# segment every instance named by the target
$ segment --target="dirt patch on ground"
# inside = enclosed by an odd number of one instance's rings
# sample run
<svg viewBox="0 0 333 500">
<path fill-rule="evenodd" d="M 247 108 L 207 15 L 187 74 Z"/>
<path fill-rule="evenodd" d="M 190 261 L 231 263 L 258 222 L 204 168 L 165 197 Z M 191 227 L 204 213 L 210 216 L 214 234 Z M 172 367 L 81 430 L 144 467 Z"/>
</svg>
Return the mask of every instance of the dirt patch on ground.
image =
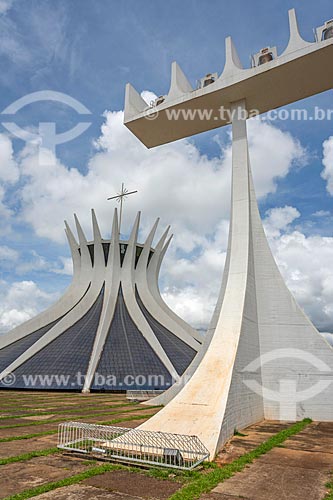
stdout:
<svg viewBox="0 0 333 500">
<path fill-rule="evenodd" d="M 50 457 L 40 457 L 32 459 L 24 463 L 15 463 L 1 466 L 0 486 L 1 498 L 16 494 L 28 489 L 39 486 L 46 483 L 63 479 L 84 470 L 88 467 L 82 460 L 55 455 Z"/>
<path fill-rule="evenodd" d="M 28 439 L 23 441 L 13 441 L 5 443 L 0 443 L 0 459 L 18 456 L 22 454 L 43 450 L 55 447 L 57 446 L 57 435 L 55 434 L 49 436 L 45 436 L 37 438 Z"/>
<path fill-rule="evenodd" d="M 99 488 L 112 492 L 125 493 L 135 497 L 147 499 L 159 499 L 164 500 L 168 498 L 179 489 L 181 485 L 173 481 L 161 480 L 147 476 L 143 474 L 124 471 L 112 471 L 99 476 L 98 476 L 85 480 L 83 484 L 89 485 L 94 487 Z"/>
<path fill-rule="evenodd" d="M 39 424 L 41 425 L 28 426 L 24 427 L 20 427 L 5 429 L 0 429 L 0 438 L 6 438 L 24 436 L 28 435 L 33 434 L 56 430 L 55 424 Z M 24 450 L 24 441 L 22 441 L 22 447 Z M 0 448 L 1 450 L 1 445 Z"/>
<path fill-rule="evenodd" d="M 90 486 L 80 484 L 76 484 L 68 487 L 60 488 L 56 490 L 35 497 L 39 500 L 47 500 L 51 499 L 62 500 L 139 500 L 139 497 L 134 497 L 126 494 L 114 493 L 104 490 Z"/>
<path fill-rule="evenodd" d="M 115 410 L 115 413 L 111 412 L 111 414 L 102 414 L 91 417 L 88 416 L 84 416 L 84 409 L 82 409 L 82 414 L 78 415 L 55 415 L 56 422 L 52 423 L 47 420 L 43 423 L 38 421 L 36 416 L 32 421 L 39 423 L 36 425 L 27 425 L 27 420 L 21 419 L 7 419 L 4 421 L 0 421 L 0 438 L 4 438 L 22 436 L 39 433 L 51 430 L 56 430 L 59 424 L 63 421 L 67 421 L 76 420 L 91 423 L 95 423 L 110 422 L 115 419 L 131 419 L 134 416 L 142 416 L 142 419 L 145 420 L 145 415 L 149 415 L 157 412 L 159 409 L 146 409 L 142 411 L 133 407 L 133 411 L 128 412 L 124 412 L 122 408 L 119 412 Z M 20 426 L 7 429 L 1 429 L 1 425 L 18 425 Z M 127 426 L 127 421 L 125 420 L 120 424 L 125 427 Z M 139 424 L 135 420 L 136 426 Z"/>
</svg>

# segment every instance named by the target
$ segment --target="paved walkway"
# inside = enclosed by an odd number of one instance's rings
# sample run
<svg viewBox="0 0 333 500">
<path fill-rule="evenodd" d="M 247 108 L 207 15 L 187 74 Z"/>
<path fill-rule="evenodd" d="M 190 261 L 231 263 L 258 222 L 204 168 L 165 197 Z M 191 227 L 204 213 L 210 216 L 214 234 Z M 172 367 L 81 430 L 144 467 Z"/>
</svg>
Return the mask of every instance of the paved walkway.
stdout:
<svg viewBox="0 0 333 500">
<path fill-rule="evenodd" d="M 237 474 L 230 479 L 219 485 L 210 493 L 202 496 L 200 500 L 235 500 L 241 498 L 245 500 L 323 500 L 327 491 L 325 484 L 330 480 L 330 474 L 333 470 L 333 423 L 314 423 L 313 423 L 298 434 L 290 438 L 280 447 L 275 448 L 255 461 L 242 472 Z M 269 422 L 253 426 L 244 432 L 245 437 L 235 437 L 225 451 L 219 455 L 219 462 L 227 463 L 253 448 L 255 443 L 259 443 L 263 441 L 262 437 L 277 424 Z"/>
</svg>

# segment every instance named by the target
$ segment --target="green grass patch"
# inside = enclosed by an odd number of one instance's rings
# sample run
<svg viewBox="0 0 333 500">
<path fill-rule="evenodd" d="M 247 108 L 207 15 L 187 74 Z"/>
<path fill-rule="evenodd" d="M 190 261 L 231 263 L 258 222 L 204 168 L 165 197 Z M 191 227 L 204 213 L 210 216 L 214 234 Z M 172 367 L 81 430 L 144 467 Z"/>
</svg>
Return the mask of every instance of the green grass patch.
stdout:
<svg viewBox="0 0 333 500">
<path fill-rule="evenodd" d="M 36 438 L 44 436 L 57 434 L 58 429 L 53 429 L 55 430 L 46 431 L 39 433 L 30 434 L 19 436 L 15 436 L 4 438 L 0 438 L 0 443 L 10 442 L 13 441 L 29 439 Z M 155 414 L 142 415 L 144 416 L 139 415 L 130 417 L 126 417 L 112 420 L 108 422 L 99 423 L 101 425 L 113 425 L 118 423 L 138 420 L 142 420 L 144 418 L 148 419 L 155 415 Z"/>
<path fill-rule="evenodd" d="M 210 491 L 219 484 L 230 478 L 235 474 L 242 471 L 247 465 L 252 463 L 255 459 L 268 452 L 275 447 L 282 443 L 287 439 L 303 430 L 308 425 L 312 422 L 309 418 L 297 423 L 273 436 L 253 450 L 237 459 L 230 464 L 226 465 L 222 468 L 216 468 L 208 472 L 207 472 L 185 486 L 180 490 L 170 497 L 170 500 L 193 500 L 199 498 L 202 494 Z"/>
<path fill-rule="evenodd" d="M 329 490 L 327 494 L 324 498 L 323 500 L 333 500 L 333 471 L 331 475 L 331 480 L 330 482 L 326 484 L 326 486 L 328 489 Z"/>
<path fill-rule="evenodd" d="M 44 407 L 48 407 L 71 406 L 73 407 L 83 405 L 92 405 L 90 406 L 101 404 L 99 403 L 106 404 L 126 403 L 130 402 L 125 398 L 109 399 L 102 399 L 98 398 L 94 399 L 91 398 L 87 399 L 83 396 L 79 399 L 73 400 L 69 398 L 49 399 L 48 401 L 36 400 L 33 396 L 26 400 L 19 400 L 21 399 L 10 401 L 1 401 L 1 409 L 11 411 L 17 411 L 18 407 L 29 410 L 30 409 L 34 410 L 34 409 L 38 408 L 42 411 Z M 0 396 L 2 399 L 2 396 L 0 392 Z"/>
<path fill-rule="evenodd" d="M 21 493 L 16 494 L 5 498 L 2 500 L 23 500 L 28 499 L 47 492 L 54 490 L 58 488 L 72 485 L 80 482 L 91 477 L 115 470 L 123 469 L 125 467 L 118 465 L 108 464 L 104 464 L 99 466 L 93 467 L 85 471 L 78 474 L 65 479 L 49 483 L 33 488 L 26 490 Z"/>
<path fill-rule="evenodd" d="M 36 411 L 32 413 L 27 413 L 18 415 L 16 414 L 12 415 L 8 415 L 0 417 L 0 421 L 5 420 L 17 418 L 35 417 L 44 416 L 58 414 L 64 414 L 64 415 L 68 414 L 77 413 L 82 414 L 82 410 L 86 408 L 82 407 L 79 409 L 66 409 L 50 411 Z M 118 404 L 109 406 L 105 408 L 105 412 L 101 412 L 102 415 L 108 412 L 109 409 L 118 409 L 123 407 L 134 406 L 138 406 L 133 403 L 126 403 L 122 404 Z M 96 407 L 96 405 L 89 405 L 88 410 Z M 1 425 L 0 429 L 3 428 Z M 17 406 L 16 409 L 17 412 Z M 100 413 L 96 414 L 97 415 Z"/>
<path fill-rule="evenodd" d="M 34 433 L 18 436 L 13 436 L 4 438 L 0 438 L 0 443 L 4 443 L 13 441 L 29 439 L 45 436 L 55 434 L 59 431 L 57 429 L 55 430 L 46 431 L 38 433 Z"/>
<path fill-rule="evenodd" d="M 60 451 L 58 448 L 51 448 L 47 449 L 38 451 L 33 451 L 29 453 L 22 454 L 17 456 L 5 458 L 6 459 L 0 459 L 0 466 L 23 461 L 29 460 L 36 457 L 47 456 L 56 453 Z"/>
<path fill-rule="evenodd" d="M 139 415 L 127 418 L 122 418 L 111 420 L 112 421 L 98 423 L 98 425 L 111 425 L 123 422 L 130 421 L 140 420 L 144 419 L 148 419 L 154 416 L 155 414 L 156 413 L 152 414 L 144 415 Z"/>
<path fill-rule="evenodd" d="M 246 437 L 245 436 L 247 435 L 240 432 L 235 428 L 234 431 L 234 436 Z"/>
<path fill-rule="evenodd" d="M 128 410 L 120 411 L 116 411 L 108 412 L 110 411 L 81 415 L 75 415 L 75 418 L 82 419 L 103 417 L 104 416 L 113 415 L 121 413 L 132 413 L 138 411 L 144 411 L 146 410 L 160 408 L 160 406 L 144 406 L 146 407 L 133 408 Z M 0 426 L 0 430 L 5 430 L 7 429 L 36 426 L 39 425 L 39 426 L 67 421 L 70 419 L 63 417 L 62 418 L 52 419 L 44 421 L 34 421 L 21 424 L 16 424 L 6 425 Z"/>
<path fill-rule="evenodd" d="M 232 463 L 220 468 L 214 463 L 204 463 L 204 472 L 194 471 L 180 471 L 168 469 L 151 469 L 146 472 L 134 467 L 127 467 L 122 465 L 106 464 L 96 466 L 94 461 L 87 460 L 83 462 L 86 466 L 93 465 L 90 469 L 62 480 L 49 483 L 33 488 L 26 490 L 21 493 L 4 498 L 3 500 L 25 500 L 56 489 L 62 487 L 68 486 L 79 483 L 85 479 L 111 471 L 123 469 L 147 475 L 165 480 L 173 480 L 185 483 L 181 490 L 172 495 L 169 500 L 193 500 L 200 497 L 202 494 L 210 491 L 220 483 L 230 478 L 235 474 L 243 470 L 247 465 L 251 463 L 257 458 L 284 442 L 288 438 L 298 433 L 311 423 L 309 418 L 297 423 L 273 436 L 253 450 L 237 459 Z M 16 458 L 32 456 L 28 458 L 20 458 L 23 460 L 31 458 L 56 453 L 58 449 L 50 449 L 39 452 L 35 452 L 17 457 L 13 457 L 12 462 Z M 333 500 L 333 483 L 330 483 L 326 486 L 332 490 L 324 500 Z M 132 420 L 140 418 L 136 415 Z M 117 421 L 112 421 L 108 424 L 115 423 Z"/>
<path fill-rule="evenodd" d="M 29 409 L 30 408 L 34 409 L 38 407 L 42 410 L 44 406 L 51 407 L 59 407 L 59 405 L 70 405 L 71 407 L 75 407 L 75 405 L 80 405 L 95 406 L 101 402 L 103 404 L 124 403 L 128 403 L 127 398 L 107 399 L 103 400 L 90 398 L 88 399 L 83 398 L 75 401 L 68 399 L 51 399 L 48 401 L 39 401 L 34 398 L 29 398 L 31 399 L 25 401 L 19 400 L 8 403 L 2 401 L 1 408 L 8 410 L 12 409 L 17 411 L 17 407 L 20 406 L 25 409 Z M 1 398 L 1 392 L 0 395 Z"/>
</svg>

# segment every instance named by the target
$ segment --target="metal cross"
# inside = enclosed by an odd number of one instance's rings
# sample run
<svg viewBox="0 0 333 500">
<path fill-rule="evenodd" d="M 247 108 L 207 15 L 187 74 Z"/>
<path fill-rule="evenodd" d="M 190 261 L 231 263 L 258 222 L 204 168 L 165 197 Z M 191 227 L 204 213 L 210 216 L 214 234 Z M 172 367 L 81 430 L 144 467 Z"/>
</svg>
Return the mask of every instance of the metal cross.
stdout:
<svg viewBox="0 0 333 500">
<path fill-rule="evenodd" d="M 109 200 L 116 199 L 119 204 L 120 202 L 120 208 L 119 227 L 119 234 L 120 236 L 122 218 L 123 204 L 123 200 L 127 198 L 126 197 L 132 194 L 134 194 L 138 192 L 137 190 L 129 192 L 124 186 L 124 183 L 122 183 L 121 192 L 114 196 L 106 199 Z"/>
</svg>

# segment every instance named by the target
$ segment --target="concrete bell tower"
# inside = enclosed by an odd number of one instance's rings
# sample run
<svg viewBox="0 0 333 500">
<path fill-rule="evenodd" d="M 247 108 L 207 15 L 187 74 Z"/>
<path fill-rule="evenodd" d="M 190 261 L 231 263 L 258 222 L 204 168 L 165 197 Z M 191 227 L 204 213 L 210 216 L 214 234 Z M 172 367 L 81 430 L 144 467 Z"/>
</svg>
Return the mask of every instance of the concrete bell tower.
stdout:
<svg viewBox="0 0 333 500">
<path fill-rule="evenodd" d="M 300 308 L 286 286 L 271 253 L 261 222 L 252 179 L 246 127 L 247 113 L 254 109 L 262 113 L 333 88 L 333 31 L 329 22 L 317 30 L 315 42 L 306 42 L 299 33 L 295 11 L 289 11 L 290 39 L 284 52 L 278 56 L 276 48 L 266 47 L 252 58 L 252 68 L 243 68 L 231 38 L 226 39 L 226 64 L 221 76 L 209 75 L 195 91 L 177 64 L 173 62 L 170 91 L 150 109 L 130 84 L 126 89 L 125 124 L 148 148 L 232 123 L 232 193 L 230 231 L 226 263 L 218 302 L 203 347 L 185 373 L 191 379 L 185 384 L 178 383 L 155 401 L 166 404 L 165 408 L 139 428 L 147 430 L 197 435 L 209 450 L 212 458 L 234 431 L 264 419 L 296 420 L 308 417 L 318 420 L 333 420 L 333 350 Z M 211 118 L 186 120 L 186 114 L 173 112 L 212 109 Z M 219 112 L 221 107 L 226 111 L 222 118 Z M 147 119 L 153 113 L 157 114 L 154 120 Z M 178 116 L 177 120 L 170 122 L 171 116 Z"/>
</svg>

